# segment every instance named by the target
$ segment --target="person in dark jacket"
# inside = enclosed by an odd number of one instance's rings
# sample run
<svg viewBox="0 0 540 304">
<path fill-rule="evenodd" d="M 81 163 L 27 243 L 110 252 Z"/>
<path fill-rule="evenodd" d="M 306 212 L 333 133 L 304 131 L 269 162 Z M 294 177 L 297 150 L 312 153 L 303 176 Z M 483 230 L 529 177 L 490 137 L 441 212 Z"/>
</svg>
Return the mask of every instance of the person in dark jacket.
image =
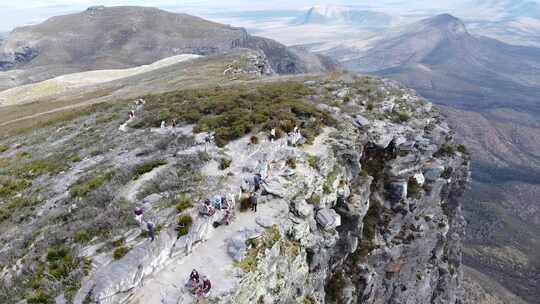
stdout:
<svg viewBox="0 0 540 304">
<path fill-rule="evenodd" d="M 249 200 L 250 199 L 251 210 L 255 212 L 257 212 L 257 196 L 255 192 L 251 193 Z"/>
<path fill-rule="evenodd" d="M 155 239 L 155 224 L 151 222 L 147 222 L 147 226 L 148 232 L 152 243 Z"/>
</svg>

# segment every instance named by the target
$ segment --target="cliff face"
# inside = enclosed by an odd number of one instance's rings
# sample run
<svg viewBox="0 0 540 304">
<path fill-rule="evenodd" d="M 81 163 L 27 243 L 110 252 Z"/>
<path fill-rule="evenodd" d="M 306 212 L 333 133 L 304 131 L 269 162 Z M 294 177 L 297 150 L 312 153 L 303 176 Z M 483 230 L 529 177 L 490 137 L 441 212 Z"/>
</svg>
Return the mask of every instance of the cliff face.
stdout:
<svg viewBox="0 0 540 304">
<path fill-rule="evenodd" d="M 430 106 L 415 103 L 416 97 L 405 93 L 402 97 L 405 103 L 396 102 L 395 107 L 413 107 L 413 117 L 409 122 L 393 123 L 387 121 L 348 117 L 334 107 L 335 116 L 343 122 L 338 131 L 329 134 L 320 152 L 316 171 L 296 179 L 301 186 L 287 190 L 286 199 L 289 203 L 289 217 L 283 224 L 283 238 L 264 251 L 255 270 L 242 279 L 238 291 L 226 302 L 235 303 L 303 303 L 297 299 L 304 299 L 304 303 L 461 303 L 463 296 L 461 284 L 461 238 L 464 222 L 458 200 L 469 180 L 468 156 L 452 149 L 452 133 Z M 331 225 L 325 229 L 317 220 L 319 213 L 334 209 L 341 223 L 334 230 Z M 347 199 L 342 203 L 337 202 L 338 181 L 343 179 L 350 185 Z M 301 157 L 301 163 L 310 161 Z"/>
<path fill-rule="evenodd" d="M 409 90 L 387 80 L 338 74 L 307 79 L 299 77 L 268 81 L 251 81 L 245 85 L 181 91 L 145 97 L 147 104 L 133 107 L 137 117 L 127 121 L 116 113 L 132 108 L 125 101 L 97 108 L 70 122 L 2 140 L 2 160 L 12 160 L 0 174 L 12 184 L 24 179 L 22 186 L 2 192 L 2 222 L 1 239 L 10 245 L 0 252 L 2 286 L 0 297 L 10 303 L 18 300 L 84 303 L 193 303 L 197 301 L 184 285 L 192 268 L 211 279 L 213 287 L 208 299 L 213 303 L 461 303 L 461 236 L 464 225 L 458 200 L 469 179 L 468 156 L 464 147 L 453 144 L 453 134 L 436 110 Z M 235 202 L 233 221 L 224 225 L 225 210 L 218 210 L 213 216 L 201 216 L 197 203 L 220 194 Z M 265 177 L 256 214 L 247 210 L 244 192 L 253 190 L 252 177 L 259 170 Z M 144 206 L 145 218 L 157 224 L 156 239 L 151 242 L 145 227 L 132 220 L 134 206 Z M 266 137 L 271 127 L 290 132 L 296 123 L 302 136 L 288 134 L 271 143 Z M 186 123 L 173 128 L 155 128 L 163 119 L 168 125 L 173 118 Z M 215 143 L 205 143 L 205 135 L 196 132 L 215 130 Z"/>
</svg>

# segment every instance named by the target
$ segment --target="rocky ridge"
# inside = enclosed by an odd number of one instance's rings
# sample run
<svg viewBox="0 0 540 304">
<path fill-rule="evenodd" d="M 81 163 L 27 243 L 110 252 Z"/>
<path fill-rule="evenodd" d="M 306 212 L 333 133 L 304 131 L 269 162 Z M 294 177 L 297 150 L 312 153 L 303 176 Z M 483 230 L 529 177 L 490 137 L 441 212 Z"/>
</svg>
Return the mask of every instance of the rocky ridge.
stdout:
<svg viewBox="0 0 540 304">
<path fill-rule="evenodd" d="M 47 286 L 47 290 L 55 292 L 56 302 L 93 303 L 187 303 L 196 301 L 182 285 L 197 260 L 215 285 L 209 299 L 213 303 L 397 303 L 460 303 L 463 296 L 461 288 L 461 236 L 464 224 L 458 200 L 469 179 L 468 155 L 453 143 L 453 134 L 436 110 L 409 90 L 391 81 L 346 75 L 333 76 L 300 81 L 311 92 L 304 101 L 333 118 L 310 143 L 300 146 L 289 146 L 285 137 L 268 144 L 263 133 L 253 134 L 265 142 L 255 144 L 248 135 L 222 146 L 201 144 L 201 136 L 189 125 L 176 128 L 145 128 L 135 119 L 122 130 L 113 129 L 123 118 L 112 118 L 102 126 L 97 126 L 95 113 L 79 121 L 81 128 L 72 132 L 61 129 L 48 141 L 52 146 L 61 146 L 76 137 L 95 132 L 104 140 L 109 136 L 117 138 L 115 145 L 95 154 L 90 154 L 74 167 L 50 176 L 53 187 L 45 206 L 37 209 L 38 214 L 21 221 L 30 220 L 29 228 L 55 214 L 60 218 L 74 216 L 93 196 L 71 202 L 67 197 L 83 193 L 81 188 L 72 188 L 81 172 L 100 164 L 120 169 L 158 157 L 162 159 L 150 171 L 134 177 L 117 174 L 105 188 L 120 194 L 130 179 L 145 179 L 146 174 L 157 174 L 150 188 L 137 189 L 136 201 L 110 197 L 118 220 L 128 217 L 133 206 L 142 204 L 160 226 L 156 241 L 150 242 L 135 224 L 113 230 L 113 240 L 121 240 L 128 252 L 118 258 L 111 258 L 111 245 L 98 238 L 73 246 L 74 255 L 93 264 L 76 285 Z M 192 198 L 205 197 L 229 192 L 235 196 L 260 160 L 270 163 L 270 168 L 257 214 L 238 212 L 235 221 L 229 226 L 214 227 L 212 223 L 221 219 L 223 212 L 219 211 L 212 217 L 200 217 L 195 208 L 184 211 L 194 219 L 187 235 L 178 235 L 176 224 L 179 216 L 167 202 L 186 195 Z M 8 286 L 15 286 L 13 278 L 25 271 L 24 256 L 2 270 L 0 277 Z M 7 240 L 25 232 L 8 229 L 2 231 L 2 239 Z M 5 157 L 15 156 L 15 142 L 6 143 Z M 183 185 L 180 193 L 162 188 L 170 183 Z M 151 114 L 143 107 L 139 107 L 137 117 Z M 230 160 L 228 167 L 221 165 L 224 159 Z M 181 168 L 185 175 L 169 170 Z M 243 203 L 236 197 L 238 208 Z M 46 260 L 56 258 L 49 253 Z M 101 213 L 112 212 L 107 207 Z M 42 239 L 39 235 L 31 243 Z"/>
</svg>

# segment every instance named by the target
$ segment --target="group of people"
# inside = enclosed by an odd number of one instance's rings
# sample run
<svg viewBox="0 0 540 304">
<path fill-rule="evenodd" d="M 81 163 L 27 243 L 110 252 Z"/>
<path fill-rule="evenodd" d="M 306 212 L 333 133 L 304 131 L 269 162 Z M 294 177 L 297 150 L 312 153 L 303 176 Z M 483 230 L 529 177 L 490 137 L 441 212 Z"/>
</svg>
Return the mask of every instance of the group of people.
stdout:
<svg viewBox="0 0 540 304">
<path fill-rule="evenodd" d="M 205 199 L 203 203 L 199 205 L 199 212 L 201 215 L 210 217 L 214 215 L 217 210 L 224 210 L 224 217 L 216 226 L 223 224 L 229 225 L 233 218 L 234 214 L 235 202 L 234 198 L 232 194 L 228 194 L 227 196 L 223 195 L 217 195 L 209 199 Z"/>
<path fill-rule="evenodd" d="M 172 120 L 170 127 L 172 128 L 176 128 L 177 124 L 176 120 L 174 120 L 176 119 Z M 167 127 L 166 124 L 166 122 L 165 121 L 161 121 L 160 128 L 163 129 Z"/>
<path fill-rule="evenodd" d="M 202 279 L 200 276 L 197 270 L 193 269 L 189 277 L 189 280 L 187 286 L 191 291 L 194 295 L 195 293 L 198 298 L 204 298 L 208 297 L 209 294 L 212 286 L 210 281 L 207 276 L 202 276 Z"/>
</svg>

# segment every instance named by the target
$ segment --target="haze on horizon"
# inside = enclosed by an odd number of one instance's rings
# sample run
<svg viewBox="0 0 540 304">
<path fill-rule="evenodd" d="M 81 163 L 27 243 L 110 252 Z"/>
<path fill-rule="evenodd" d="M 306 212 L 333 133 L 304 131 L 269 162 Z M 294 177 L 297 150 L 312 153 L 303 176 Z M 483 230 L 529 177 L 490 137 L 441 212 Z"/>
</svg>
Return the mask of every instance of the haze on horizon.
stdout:
<svg viewBox="0 0 540 304">
<path fill-rule="evenodd" d="M 483 9 L 472 9 L 471 2 L 486 4 L 486 1 L 472 0 L 465 0 L 451 1 L 447 0 L 429 1 L 422 0 L 404 1 L 381 0 L 376 2 L 365 0 L 299 0 L 291 1 L 281 0 L 273 1 L 251 0 L 187 0 L 180 2 L 172 0 L 121 0 L 105 1 L 83 0 L 51 0 L 47 1 L 29 0 L 12 1 L 8 0 L 0 0 L 0 32 L 7 32 L 17 27 L 38 23 L 53 16 L 71 13 L 83 10 L 90 6 L 101 5 L 112 6 L 127 5 L 156 7 L 175 12 L 183 12 L 220 21 L 223 21 L 222 15 L 245 11 L 282 11 L 291 10 L 303 11 L 315 5 L 339 5 L 354 8 L 378 11 L 396 14 L 416 14 L 426 16 L 441 13 L 453 13 L 462 18 L 477 18 L 486 20 L 495 16 L 500 8 L 490 11 Z M 494 5 L 509 3 L 509 0 L 494 0 L 487 3 Z M 540 0 L 517 0 L 521 1 L 533 1 L 540 4 Z M 246 26 L 246 24 L 236 24 L 240 26 Z"/>
</svg>

